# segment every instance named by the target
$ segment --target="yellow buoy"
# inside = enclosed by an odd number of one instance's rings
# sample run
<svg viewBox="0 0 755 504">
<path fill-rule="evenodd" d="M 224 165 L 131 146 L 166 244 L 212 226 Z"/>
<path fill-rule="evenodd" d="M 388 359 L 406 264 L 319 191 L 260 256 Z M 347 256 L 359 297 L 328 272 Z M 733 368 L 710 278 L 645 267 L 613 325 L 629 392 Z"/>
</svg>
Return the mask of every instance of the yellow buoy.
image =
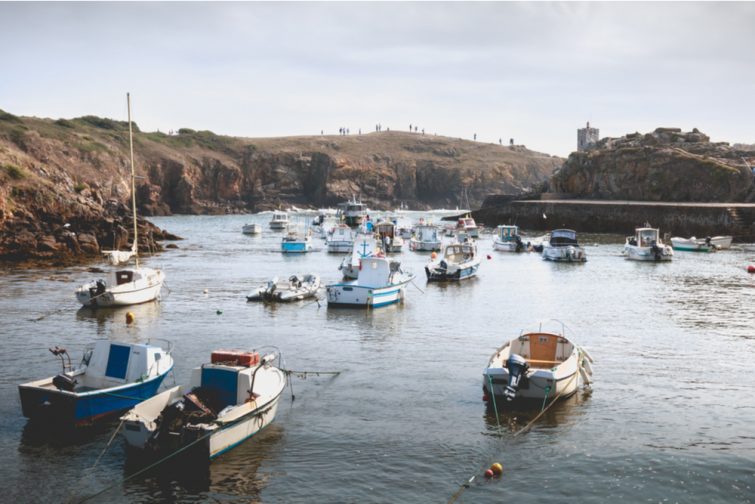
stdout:
<svg viewBox="0 0 755 504">
<path fill-rule="evenodd" d="M 490 470 L 497 476 L 501 476 L 503 472 L 503 468 L 502 464 L 498 463 L 495 463 L 491 465 Z"/>
<path fill-rule="evenodd" d="M 135 317 L 133 313 L 129 311 L 129 312 L 126 313 L 126 322 L 127 324 L 131 324 L 135 321 Z"/>
</svg>

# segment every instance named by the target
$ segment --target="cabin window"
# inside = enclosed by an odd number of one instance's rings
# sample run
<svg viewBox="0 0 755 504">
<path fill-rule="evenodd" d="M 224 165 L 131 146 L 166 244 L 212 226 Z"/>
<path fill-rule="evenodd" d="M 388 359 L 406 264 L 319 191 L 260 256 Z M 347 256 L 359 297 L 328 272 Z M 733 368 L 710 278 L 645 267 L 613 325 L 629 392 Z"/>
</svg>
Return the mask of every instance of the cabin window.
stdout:
<svg viewBox="0 0 755 504">
<path fill-rule="evenodd" d="M 133 280 L 133 271 L 117 271 L 116 274 L 116 285 L 120 285 L 134 281 Z"/>
<path fill-rule="evenodd" d="M 130 347 L 121 345 L 111 344 L 108 359 L 105 375 L 112 378 L 125 379 L 127 370 L 130 353 Z"/>
</svg>

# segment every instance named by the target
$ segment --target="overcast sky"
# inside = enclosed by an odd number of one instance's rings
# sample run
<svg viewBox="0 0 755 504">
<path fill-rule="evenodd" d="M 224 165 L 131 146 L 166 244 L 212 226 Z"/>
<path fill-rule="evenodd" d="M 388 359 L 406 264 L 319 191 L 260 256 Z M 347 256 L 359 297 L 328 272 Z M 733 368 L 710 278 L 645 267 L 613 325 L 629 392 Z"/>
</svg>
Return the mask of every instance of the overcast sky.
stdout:
<svg viewBox="0 0 755 504">
<path fill-rule="evenodd" d="M 411 123 L 437 134 L 497 142 L 499 137 L 551 154 L 566 155 L 576 148 L 576 129 L 588 121 L 600 129 L 601 137 L 649 131 L 659 126 L 697 127 L 715 140 L 755 143 L 755 3 L 413 3 L 212 3 L 48 4 L 0 3 L 0 108 L 16 114 L 58 118 L 93 114 L 125 120 L 125 92 L 132 92 L 134 119 L 143 130 L 190 128 L 250 137 L 336 133 L 341 126 L 370 133 L 377 124 L 404 131 Z"/>
</svg>

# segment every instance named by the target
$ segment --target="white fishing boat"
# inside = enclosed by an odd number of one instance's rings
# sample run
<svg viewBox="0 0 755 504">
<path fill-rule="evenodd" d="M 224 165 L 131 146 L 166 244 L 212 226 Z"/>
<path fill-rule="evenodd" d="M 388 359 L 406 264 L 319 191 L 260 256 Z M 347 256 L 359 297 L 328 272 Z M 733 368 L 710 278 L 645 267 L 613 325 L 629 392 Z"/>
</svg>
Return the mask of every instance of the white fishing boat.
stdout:
<svg viewBox="0 0 755 504">
<path fill-rule="evenodd" d="M 584 348 L 579 347 L 568 337 L 564 326 L 549 323 L 547 329 L 543 329 L 542 324 L 536 329 L 529 331 L 522 331 L 519 336 L 505 343 L 495 351 L 483 373 L 483 398 L 490 405 L 498 408 L 516 399 L 528 399 L 539 400 L 541 404 L 544 399 L 566 398 L 572 395 L 583 385 L 590 385 L 592 381 L 592 359 Z"/>
<path fill-rule="evenodd" d="M 644 227 L 635 229 L 635 235 L 627 237 L 624 248 L 624 254 L 628 260 L 645 261 L 671 261 L 673 257 L 673 250 L 671 246 L 666 245 L 662 242 L 657 228 Z"/>
<path fill-rule="evenodd" d="M 286 283 L 279 282 L 278 277 L 276 277 L 256 289 L 253 289 L 247 296 L 247 301 L 286 302 L 290 302 L 315 297 L 321 285 L 321 281 L 319 276 L 315 274 L 305 274 L 303 275 L 292 275 Z"/>
<path fill-rule="evenodd" d="M 367 207 L 354 197 L 351 201 L 339 204 L 339 211 L 337 215 L 345 224 L 352 227 L 356 227 L 362 224 L 367 214 Z"/>
<path fill-rule="evenodd" d="M 352 250 L 354 243 L 354 234 L 351 228 L 345 224 L 338 224 L 328 233 L 326 241 L 327 245 L 327 249 L 329 253 L 345 253 Z"/>
<path fill-rule="evenodd" d="M 133 241 L 132 250 L 121 257 L 111 251 L 114 260 L 120 261 L 125 255 L 134 256 L 136 266 L 123 268 L 109 273 L 103 278 L 91 281 L 78 288 L 75 293 L 78 302 L 85 306 L 95 307 L 124 306 L 152 301 L 159 298 L 165 276 L 161 270 L 140 266 L 138 252 L 138 233 L 136 203 L 135 175 L 133 149 L 133 139 L 130 104 L 130 95 L 127 93 L 131 179 L 133 227 Z"/>
<path fill-rule="evenodd" d="M 282 237 L 281 244 L 281 253 L 308 253 L 312 248 L 312 239 L 309 232 L 300 232 L 294 229 L 290 229 L 287 234 Z"/>
<path fill-rule="evenodd" d="M 289 223 L 289 218 L 287 213 L 283 212 L 275 211 L 273 214 L 269 224 L 270 229 L 278 230 L 282 230 L 287 228 Z"/>
<path fill-rule="evenodd" d="M 350 279 L 358 279 L 359 269 L 361 265 L 361 258 L 369 257 L 378 252 L 377 242 L 372 234 L 358 233 L 353 245 L 352 252 L 346 255 L 340 264 L 339 269 L 345 278 Z"/>
<path fill-rule="evenodd" d="M 58 347 L 49 350 L 64 363 L 62 372 L 56 376 L 19 385 L 19 390 L 23 414 L 29 419 L 56 423 L 60 425 L 88 425 L 101 418 L 129 409 L 141 401 L 154 396 L 168 372 L 173 368 L 170 345 L 166 344 L 167 348 L 157 345 L 101 340 L 86 348 L 81 363 L 74 367 L 66 350 Z"/>
<path fill-rule="evenodd" d="M 313 236 L 318 237 L 323 239 L 327 239 L 326 229 L 325 227 L 326 217 L 325 213 L 320 213 L 313 220 L 310 224 L 310 229 Z"/>
<path fill-rule="evenodd" d="M 456 228 L 457 231 L 464 233 L 465 236 L 473 238 L 479 238 L 479 229 L 474 220 L 471 216 L 467 215 L 466 217 L 460 218 L 458 220 Z"/>
<path fill-rule="evenodd" d="M 446 245 L 444 251 L 443 256 L 435 259 L 428 263 L 425 267 L 428 282 L 435 281 L 456 281 L 470 278 L 476 275 L 482 260 L 477 253 L 477 248 L 475 242 L 470 240 L 462 243 L 454 243 Z"/>
<path fill-rule="evenodd" d="M 403 247 L 404 241 L 397 231 L 397 225 L 390 221 L 382 221 L 375 224 L 374 230 L 377 235 L 378 240 L 381 245 L 382 250 L 387 253 L 394 253 L 401 252 Z"/>
<path fill-rule="evenodd" d="M 402 271 L 399 262 L 378 256 L 370 256 L 361 259 L 358 276 L 356 280 L 332 284 L 326 286 L 328 306 L 341 307 L 376 308 L 400 302 L 403 298 L 406 285 L 413 279 L 414 275 Z"/>
<path fill-rule="evenodd" d="M 575 231 L 567 229 L 558 229 L 551 232 L 548 240 L 543 243 L 542 257 L 546 260 L 558 262 L 583 262 L 587 261 L 586 251 L 579 245 Z"/>
<path fill-rule="evenodd" d="M 274 363 L 280 357 L 275 353 L 269 353 L 261 357 L 258 352 L 214 351 L 211 356 L 211 362 L 193 369 L 189 388 L 175 387 L 137 405 L 122 417 L 124 435 L 130 448 L 162 456 L 173 454 L 182 449 L 206 459 L 212 459 L 237 446 L 270 424 L 275 418 L 279 401 L 286 384 L 285 374 Z"/>
<path fill-rule="evenodd" d="M 520 235 L 518 226 L 514 225 L 498 225 L 496 231 L 496 237 L 493 246 L 494 250 L 506 252 L 519 252 L 527 250 L 526 246 L 523 242 Z"/>
<path fill-rule="evenodd" d="M 438 234 L 438 230 L 436 226 L 427 224 L 420 224 L 415 227 L 412 238 L 410 240 L 410 250 L 415 251 L 439 251 L 441 247 L 441 242 Z"/>
<path fill-rule="evenodd" d="M 684 251 L 705 252 L 710 252 L 731 248 L 732 236 L 721 236 L 701 238 L 697 238 L 693 236 L 692 238 L 672 237 L 670 240 L 674 250 Z"/>
<path fill-rule="evenodd" d="M 242 232 L 243 234 L 252 235 L 260 234 L 262 231 L 262 227 L 260 224 L 256 223 L 248 223 L 250 224 L 245 224 L 242 228 Z"/>
</svg>

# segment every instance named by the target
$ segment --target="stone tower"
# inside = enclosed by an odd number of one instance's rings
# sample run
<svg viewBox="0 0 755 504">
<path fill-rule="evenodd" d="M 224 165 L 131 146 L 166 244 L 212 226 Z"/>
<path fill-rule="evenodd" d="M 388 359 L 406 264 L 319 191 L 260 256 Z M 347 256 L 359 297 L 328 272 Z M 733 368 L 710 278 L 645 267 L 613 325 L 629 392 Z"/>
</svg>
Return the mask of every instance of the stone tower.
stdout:
<svg viewBox="0 0 755 504">
<path fill-rule="evenodd" d="M 599 130 L 596 128 L 591 128 L 588 120 L 585 128 L 578 129 L 578 151 L 583 151 L 589 148 L 595 146 L 599 139 Z"/>
</svg>

